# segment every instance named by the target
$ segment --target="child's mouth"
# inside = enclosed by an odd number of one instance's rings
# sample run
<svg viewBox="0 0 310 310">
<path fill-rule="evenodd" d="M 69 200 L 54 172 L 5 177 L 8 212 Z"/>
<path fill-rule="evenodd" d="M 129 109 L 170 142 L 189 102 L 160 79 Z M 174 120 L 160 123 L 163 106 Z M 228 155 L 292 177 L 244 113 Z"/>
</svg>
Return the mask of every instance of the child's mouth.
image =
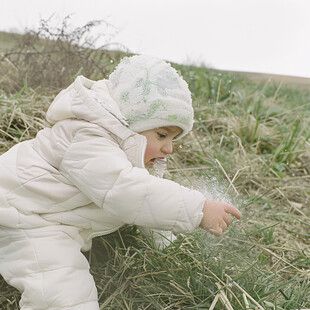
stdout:
<svg viewBox="0 0 310 310">
<path fill-rule="evenodd" d="M 147 164 L 151 165 L 154 165 L 156 160 L 157 159 L 165 159 L 165 157 L 158 157 L 158 158 L 154 158 L 148 161 L 150 162 Z"/>
</svg>

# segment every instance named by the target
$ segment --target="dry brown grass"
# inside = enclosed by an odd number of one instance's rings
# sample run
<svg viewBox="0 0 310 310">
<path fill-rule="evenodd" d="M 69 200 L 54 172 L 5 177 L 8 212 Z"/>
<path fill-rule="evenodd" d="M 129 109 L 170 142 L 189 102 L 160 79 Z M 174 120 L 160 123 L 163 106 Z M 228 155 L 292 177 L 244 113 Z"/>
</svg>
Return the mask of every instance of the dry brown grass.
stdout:
<svg viewBox="0 0 310 310">
<path fill-rule="evenodd" d="M 0 95 L 0 139 L 0 153 L 3 153 L 19 142 L 33 138 L 40 129 L 49 126 L 47 121 L 45 119 L 45 113 L 53 97 L 51 96 L 38 94 L 32 90 L 27 90 L 13 96 L 9 97 L 4 94 Z"/>
</svg>

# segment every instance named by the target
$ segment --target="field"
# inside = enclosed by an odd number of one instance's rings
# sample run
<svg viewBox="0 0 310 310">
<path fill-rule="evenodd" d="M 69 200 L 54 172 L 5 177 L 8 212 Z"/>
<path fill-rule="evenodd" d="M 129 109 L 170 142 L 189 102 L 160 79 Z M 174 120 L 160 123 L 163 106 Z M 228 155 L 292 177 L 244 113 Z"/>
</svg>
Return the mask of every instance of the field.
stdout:
<svg viewBox="0 0 310 310">
<path fill-rule="evenodd" d="M 199 229 L 186 235 L 179 235 L 177 241 L 163 251 L 157 250 L 145 240 L 136 227 L 128 226 L 107 236 L 95 238 L 92 250 L 85 254 L 90 262 L 92 273 L 96 281 L 101 309 L 267 309 L 310 309 L 310 93 L 310 88 L 297 86 L 295 82 L 283 83 L 276 79 L 254 78 L 240 74 L 187 66 L 173 65 L 189 84 L 192 94 L 196 120 L 193 131 L 175 146 L 175 152 L 170 157 L 166 177 L 187 186 L 201 190 L 208 197 L 230 202 L 237 206 L 243 213 L 242 221 L 234 221 L 228 230 L 220 237 L 213 236 Z M 51 53 L 47 41 L 39 43 L 30 35 L 26 54 L 24 38 L 10 51 L 11 45 L 1 51 L 0 64 L 0 153 L 4 152 L 16 143 L 34 137 L 37 131 L 48 125 L 44 117 L 45 111 L 60 89 L 69 85 L 76 75 L 81 74 L 94 79 L 105 78 L 113 69 L 123 54 L 101 50 L 96 52 L 87 47 L 83 49 L 60 39 L 53 42 L 53 50 L 59 48 L 59 53 Z M 19 293 L 0 278 L 0 309 L 18 309 Z M 53 63 L 48 63 L 46 59 L 52 59 Z"/>
</svg>

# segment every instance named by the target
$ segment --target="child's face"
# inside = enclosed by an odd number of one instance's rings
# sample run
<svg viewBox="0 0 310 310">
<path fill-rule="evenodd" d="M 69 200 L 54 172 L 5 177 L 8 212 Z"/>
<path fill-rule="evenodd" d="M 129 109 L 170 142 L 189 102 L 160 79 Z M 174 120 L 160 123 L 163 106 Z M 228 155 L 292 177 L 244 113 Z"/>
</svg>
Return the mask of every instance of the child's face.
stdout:
<svg viewBox="0 0 310 310">
<path fill-rule="evenodd" d="M 164 159 L 167 154 L 171 154 L 173 151 L 173 141 L 183 130 L 178 127 L 171 126 L 167 127 L 162 127 L 141 132 L 139 133 L 147 138 L 147 146 L 144 159 L 145 167 L 147 168 L 154 163 L 157 158 Z"/>
</svg>

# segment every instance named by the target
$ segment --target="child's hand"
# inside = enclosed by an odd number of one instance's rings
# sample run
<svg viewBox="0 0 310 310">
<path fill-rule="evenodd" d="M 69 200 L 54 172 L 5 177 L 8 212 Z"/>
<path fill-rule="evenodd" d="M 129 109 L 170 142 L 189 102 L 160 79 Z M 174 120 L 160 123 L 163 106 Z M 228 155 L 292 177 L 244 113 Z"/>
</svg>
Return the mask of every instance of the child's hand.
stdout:
<svg viewBox="0 0 310 310">
<path fill-rule="evenodd" d="M 232 215 L 239 219 L 241 218 L 241 214 L 239 210 L 233 206 L 225 203 L 214 201 L 206 201 L 203 210 L 203 217 L 201 222 L 199 226 L 217 236 L 220 236 L 226 229 L 232 221 Z"/>
</svg>

